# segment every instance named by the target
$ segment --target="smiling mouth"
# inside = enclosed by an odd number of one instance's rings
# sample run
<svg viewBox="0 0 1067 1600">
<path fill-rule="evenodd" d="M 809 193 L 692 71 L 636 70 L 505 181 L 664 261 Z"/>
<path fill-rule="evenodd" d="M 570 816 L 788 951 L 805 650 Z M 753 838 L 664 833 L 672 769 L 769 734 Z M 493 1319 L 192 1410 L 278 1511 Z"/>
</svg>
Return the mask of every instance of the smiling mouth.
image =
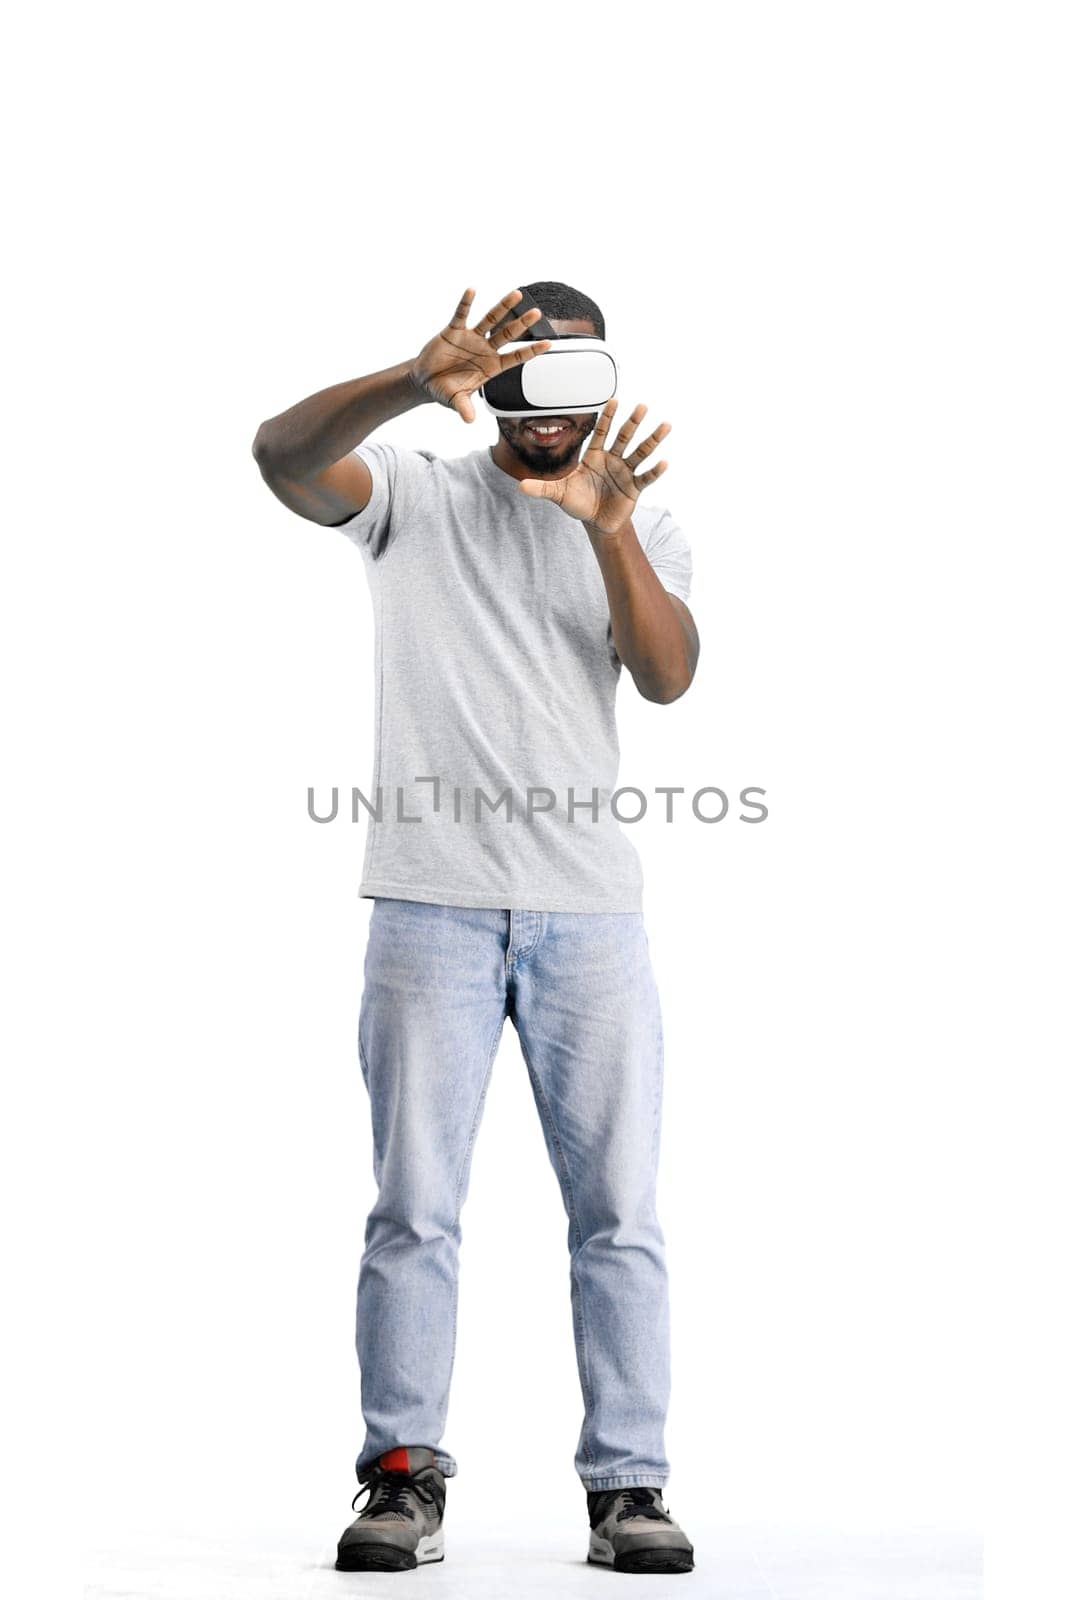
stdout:
<svg viewBox="0 0 1067 1600">
<path fill-rule="evenodd" d="M 557 421 L 541 422 L 534 424 L 528 423 L 523 425 L 524 431 L 539 443 L 544 444 L 549 444 L 562 437 L 569 431 L 571 424 Z"/>
</svg>

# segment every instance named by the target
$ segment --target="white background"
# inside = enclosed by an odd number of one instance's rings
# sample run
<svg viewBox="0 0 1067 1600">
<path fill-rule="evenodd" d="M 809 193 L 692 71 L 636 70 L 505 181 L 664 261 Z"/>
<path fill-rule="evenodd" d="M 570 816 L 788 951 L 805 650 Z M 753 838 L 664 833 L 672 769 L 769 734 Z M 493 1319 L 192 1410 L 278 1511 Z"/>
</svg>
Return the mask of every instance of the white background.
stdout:
<svg viewBox="0 0 1067 1600">
<path fill-rule="evenodd" d="M 1056 1340 L 1057 1233 L 1050 1002 L 1062 984 L 1058 688 L 1064 407 L 1063 56 L 1051 6 L 818 4 L 681 7 L 59 6 L 23 27 L 5 74 L 16 257 L 9 291 L 5 578 L 8 974 L 14 1001 L 5 1169 L 13 1297 L 10 1398 L 26 1425 L 12 1484 L 69 1559 L 73 1516 L 111 1551 L 175 1533 L 254 1551 L 290 1538 L 326 1557 L 349 1512 L 361 1426 L 353 1335 L 357 1264 L 372 1191 L 369 1122 L 354 1040 L 369 902 L 356 900 L 364 828 L 307 820 L 306 787 L 371 783 L 371 612 L 357 550 L 273 500 L 249 451 L 258 423 L 315 390 L 413 355 L 473 284 L 477 315 L 520 282 L 558 277 L 598 299 L 621 364 L 620 400 L 674 424 L 651 500 L 672 510 L 692 541 L 702 661 L 691 693 L 664 709 L 621 687 L 622 783 L 766 788 L 766 824 L 645 821 L 630 832 L 645 861 L 647 924 L 665 1009 L 668 1057 L 660 1200 L 672 1274 L 674 1377 L 669 1505 L 705 1543 L 725 1524 L 971 1533 L 1008 1508 L 1024 1450 L 1015 1421 L 1053 1438 L 1062 1381 L 1034 1376 Z M 567 1294 L 566 1223 L 511 1030 L 496 1065 L 464 1216 L 460 1337 L 446 1444 L 460 1460 L 449 1511 L 468 1530 L 514 1523 L 519 1490 L 582 1543 L 583 1495 L 571 1462 L 581 1417 Z M 494 426 L 422 407 L 382 433 L 447 455 L 492 442 Z M 998 1409 L 1014 1443 L 989 1448 Z"/>
</svg>

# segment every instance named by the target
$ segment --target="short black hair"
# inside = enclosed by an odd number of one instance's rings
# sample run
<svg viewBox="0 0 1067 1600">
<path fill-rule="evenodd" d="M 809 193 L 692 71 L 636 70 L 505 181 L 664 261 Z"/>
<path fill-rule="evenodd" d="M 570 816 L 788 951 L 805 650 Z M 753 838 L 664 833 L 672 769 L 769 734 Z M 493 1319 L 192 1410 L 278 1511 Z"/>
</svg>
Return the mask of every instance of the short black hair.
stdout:
<svg viewBox="0 0 1067 1600">
<path fill-rule="evenodd" d="M 587 320 L 593 323 L 595 336 L 602 340 L 606 337 L 604 316 L 598 305 L 587 295 L 565 283 L 550 280 L 534 282 L 520 286 L 532 299 L 544 316 L 553 320 Z"/>
</svg>

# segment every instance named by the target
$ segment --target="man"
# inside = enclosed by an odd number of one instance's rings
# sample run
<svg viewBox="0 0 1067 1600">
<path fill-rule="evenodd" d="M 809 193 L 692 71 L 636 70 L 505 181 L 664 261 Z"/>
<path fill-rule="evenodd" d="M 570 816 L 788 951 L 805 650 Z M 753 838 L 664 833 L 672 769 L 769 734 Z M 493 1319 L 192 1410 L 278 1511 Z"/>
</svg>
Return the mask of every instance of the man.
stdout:
<svg viewBox="0 0 1067 1600">
<path fill-rule="evenodd" d="M 460 1214 L 490 1072 L 506 1017 L 516 1027 L 568 1217 L 574 1338 L 586 1413 L 574 1462 L 587 1495 L 591 1558 L 621 1571 L 691 1571 L 693 1548 L 662 1502 L 668 1471 L 663 1435 L 669 1388 L 668 1294 L 663 1238 L 654 1208 L 663 1067 L 659 1004 L 642 921 L 640 860 L 610 809 L 619 760 L 613 702 L 622 665 L 648 700 L 667 704 L 689 687 L 700 647 L 688 606 L 689 546 L 670 514 L 639 499 L 667 462 L 638 470 L 670 430 L 667 422 L 633 445 L 646 406 L 638 405 L 608 442 L 617 402 L 574 414 L 500 417 L 497 442 L 453 459 L 367 437 L 404 411 L 433 401 L 474 422 L 473 393 L 501 373 L 550 349 L 526 331 L 543 316 L 557 335 L 606 336 L 597 304 L 567 285 L 540 281 L 504 296 L 470 328 L 474 289 L 466 289 L 450 322 L 411 359 L 313 395 L 259 427 L 253 450 L 265 481 L 282 502 L 307 520 L 340 528 L 362 551 L 373 595 L 376 633 L 375 770 L 361 895 L 373 898 L 359 1027 L 360 1062 L 370 1099 L 377 1200 L 368 1219 L 357 1296 L 356 1335 L 366 1436 L 355 1467 L 369 1501 L 338 1543 L 339 1569 L 401 1569 L 441 1558 L 445 1486 L 457 1463 L 441 1446 L 455 1349 Z"/>
</svg>

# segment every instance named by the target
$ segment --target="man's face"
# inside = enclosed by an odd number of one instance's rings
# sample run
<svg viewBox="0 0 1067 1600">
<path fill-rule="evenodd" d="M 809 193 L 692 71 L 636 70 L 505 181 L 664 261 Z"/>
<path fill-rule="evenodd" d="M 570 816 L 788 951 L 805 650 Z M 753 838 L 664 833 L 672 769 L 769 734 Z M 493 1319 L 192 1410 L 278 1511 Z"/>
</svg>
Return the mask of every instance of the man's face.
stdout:
<svg viewBox="0 0 1067 1600">
<path fill-rule="evenodd" d="M 584 443 L 596 424 L 598 413 L 556 414 L 528 418 L 516 417 L 497 418 L 500 433 L 518 459 L 533 473 L 557 475 L 573 468 Z M 580 334 L 587 337 L 596 337 L 594 325 L 588 320 L 558 320 L 549 318 L 552 328 L 558 334 Z M 548 433 L 536 430 L 558 429 Z"/>
</svg>

